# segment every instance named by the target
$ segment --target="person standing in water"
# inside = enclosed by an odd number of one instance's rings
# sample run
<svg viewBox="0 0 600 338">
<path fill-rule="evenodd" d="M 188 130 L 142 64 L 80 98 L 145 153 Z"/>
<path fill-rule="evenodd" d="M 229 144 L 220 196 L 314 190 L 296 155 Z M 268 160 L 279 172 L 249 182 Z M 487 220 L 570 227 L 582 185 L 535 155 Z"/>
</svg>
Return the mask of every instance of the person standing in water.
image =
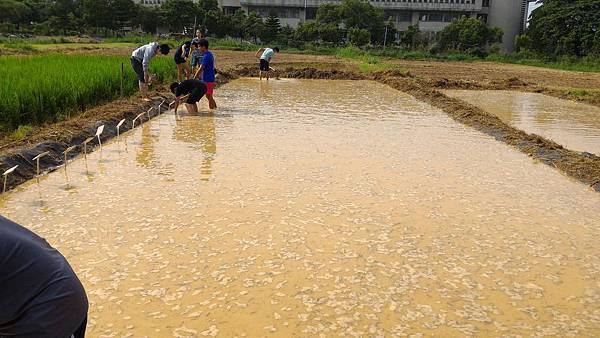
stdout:
<svg viewBox="0 0 600 338">
<path fill-rule="evenodd" d="M 137 75 L 138 79 L 139 88 L 142 95 L 142 99 L 149 101 L 148 92 L 148 88 L 151 83 L 151 76 L 149 72 L 149 65 L 151 60 L 159 50 L 162 55 L 167 55 L 170 51 L 169 45 L 165 44 L 160 45 L 156 42 L 153 42 L 140 47 L 133 51 L 131 58 L 131 64 L 134 71 Z"/>
<path fill-rule="evenodd" d="M 45 240 L 29 230 L 5 218 L 0 215 L 0 337 L 41 338 L 39 337 L 76 338 L 84 338 L 87 324 L 88 300 L 83 286 L 64 256 Z"/>
<path fill-rule="evenodd" d="M 262 72 L 266 72 L 266 76 L 267 82 L 269 79 L 269 72 L 276 70 L 270 67 L 270 63 L 275 54 L 280 52 L 278 47 L 272 48 L 261 48 L 256 52 L 255 56 L 260 59 L 259 69 L 259 77 L 261 81 L 264 73 Z"/>
<path fill-rule="evenodd" d="M 209 43 L 207 39 L 203 39 L 198 43 L 202 57 L 200 66 L 195 75 L 194 78 L 198 78 L 201 72 L 201 80 L 205 83 L 207 88 L 206 95 L 209 105 L 209 109 L 216 109 L 217 107 L 216 103 L 213 96 L 216 83 L 215 78 L 214 55 L 209 50 Z"/>
<path fill-rule="evenodd" d="M 198 109 L 197 104 L 206 93 L 207 92 L 207 88 L 206 84 L 199 80 L 195 79 L 190 79 L 180 82 L 182 83 L 175 82 L 170 85 L 170 90 L 176 97 L 174 110 L 176 113 L 181 102 L 185 102 L 188 113 L 192 114 L 194 113 L 198 113 Z"/>
<path fill-rule="evenodd" d="M 191 50 L 191 41 L 188 41 L 183 44 L 177 49 L 174 56 L 174 60 L 177 66 L 178 74 L 178 81 L 181 82 L 182 80 L 182 76 L 185 74 L 186 79 L 189 79 L 191 76 L 191 71 L 190 66 L 187 61 L 189 55 Z"/>
</svg>

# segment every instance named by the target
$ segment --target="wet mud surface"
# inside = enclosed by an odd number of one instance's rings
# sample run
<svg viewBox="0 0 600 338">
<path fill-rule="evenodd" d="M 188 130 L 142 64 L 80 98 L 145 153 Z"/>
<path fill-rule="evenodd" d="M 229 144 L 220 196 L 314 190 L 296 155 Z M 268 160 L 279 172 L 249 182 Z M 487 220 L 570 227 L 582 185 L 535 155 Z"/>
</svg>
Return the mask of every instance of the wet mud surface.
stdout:
<svg viewBox="0 0 600 338">
<path fill-rule="evenodd" d="M 500 91 L 446 90 L 442 92 L 449 96 L 463 100 L 499 117 L 504 122 L 528 133 L 533 133 L 554 141 L 568 149 L 600 155 L 600 108 L 593 106 L 552 97 L 536 93 L 530 93 L 515 91 Z"/>
<path fill-rule="evenodd" d="M 409 94 L 442 110 L 455 120 L 465 124 L 492 136 L 498 140 L 515 147 L 533 158 L 558 169 L 595 189 L 600 192 L 600 157 L 588 152 L 582 152 L 566 149 L 561 145 L 537 135 L 527 133 L 504 122 L 496 116 L 466 102 L 446 96 L 435 86 L 430 81 L 426 81 L 404 71 L 392 70 L 380 72 L 369 75 L 338 70 L 330 71 L 309 68 L 299 69 L 290 68 L 276 72 L 278 76 L 284 78 L 289 77 L 308 78 L 316 73 L 316 78 L 323 79 L 338 79 L 346 77 L 353 79 L 372 79 Z M 510 78 L 502 83 L 503 88 L 521 88 L 526 85 L 518 79 Z M 234 72 L 243 76 L 255 76 L 258 72 L 252 67 L 238 67 Z M 469 88 L 481 90 L 482 86 Z"/>
<path fill-rule="evenodd" d="M 107 143 L 99 150 L 35 181 L 21 185 L 0 200 L 0 212 L 43 236 L 67 257 L 87 288 L 90 301 L 89 337 L 161 337 L 408 336 L 596 336 L 600 331 L 600 258 L 597 247 L 600 196 L 578 182 L 534 161 L 494 138 L 454 121 L 440 109 L 375 82 L 298 80 L 290 79 L 259 83 L 257 79 L 234 80 L 218 90 L 220 109 L 215 115 L 179 116 L 167 113 Z"/>
</svg>

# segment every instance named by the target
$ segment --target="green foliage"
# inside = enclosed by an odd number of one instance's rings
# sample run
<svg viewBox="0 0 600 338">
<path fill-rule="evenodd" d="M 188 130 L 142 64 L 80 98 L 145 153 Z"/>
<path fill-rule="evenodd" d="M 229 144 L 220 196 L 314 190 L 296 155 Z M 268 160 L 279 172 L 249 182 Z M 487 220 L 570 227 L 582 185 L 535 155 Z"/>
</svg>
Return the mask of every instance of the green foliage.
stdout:
<svg viewBox="0 0 600 338">
<path fill-rule="evenodd" d="M 400 33 L 400 44 L 406 48 L 412 50 L 421 45 L 422 39 L 422 34 L 418 26 L 419 25 L 410 25 L 407 30 Z"/>
<path fill-rule="evenodd" d="M 161 6 L 164 22 L 173 32 L 182 32 L 185 27 L 193 23 L 195 18 L 199 11 L 197 5 L 191 0 L 168 0 Z"/>
<path fill-rule="evenodd" d="M 12 0 L 2 0 L 0 3 L 0 22 L 10 22 L 15 24 L 19 24 L 21 22 L 26 18 L 32 14 L 31 8 L 20 1 Z"/>
<path fill-rule="evenodd" d="M 452 50 L 467 51 L 475 52 L 482 49 L 488 44 L 500 41 L 503 34 L 501 29 L 495 28 L 490 28 L 481 20 L 474 18 L 464 16 L 455 20 L 440 32 L 439 46 L 442 51 Z"/>
<path fill-rule="evenodd" d="M 11 139 L 16 140 L 20 140 L 24 139 L 30 135 L 34 132 L 34 128 L 32 126 L 28 125 L 20 125 L 10 136 Z"/>
<path fill-rule="evenodd" d="M 382 9 L 376 8 L 369 3 L 359 0 L 343 0 L 340 9 L 345 27 L 349 29 L 355 28 L 369 30 L 371 41 L 378 43 L 383 42 L 385 26 L 385 21 Z"/>
<path fill-rule="evenodd" d="M 301 24 L 297 29 L 295 34 L 296 38 L 300 41 L 308 42 L 313 41 L 317 41 L 319 38 L 319 23 L 314 21 L 310 21 Z"/>
<path fill-rule="evenodd" d="M 341 24 L 342 20 L 341 8 L 339 5 L 326 3 L 319 6 L 316 17 L 316 21 L 322 24 L 333 24 L 337 25 Z"/>
<path fill-rule="evenodd" d="M 260 36 L 262 41 L 266 43 L 270 43 L 274 42 L 277 38 L 280 32 L 281 27 L 280 22 L 275 13 L 271 12 L 264 22 L 264 29 Z"/>
<path fill-rule="evenodd" d="M 130 66 L 128 57 L 118 56 L 78 55 L 65 55 L 49 54 L 36 56 L 8 56 L 0 57 L 0 125 L 5 130 L 12 130 L 21 125 L 36 125 L 57 120 L 66 114 L 79 111 L 87 107 L 119 96 L 121 63 L 125 64 L 125 94 L 129 95 L 137 90 L 137 78 Z M 156 57 L 151 64 L 151 72 L 157 73 L 159 80 L 165 80 L 174 78 L 175 73 L 171 58 Z"/>
<path fill-rule="evenodd" d="M 351 43 L 356 46 L 364 46 L 370 42 L 371 37 L 371 33 L 367 29 L 357 28 L 350 28 L 348 32 L 348 38 Z"/>
<path fill-rule="evenodd" d="M 570 55 L 580 57 L 593 54 L 600 55 L 600 0 L 546 0 L 543 5 L 533 12 L 527 34 L 529 38 L 528 43 L 525 47 L 546 55 Z"/>
<path fill-rule="evenodd" d="M 263 21 L 261 17 L 256 13 L 250 13 L 247 18 L 245 27 L 247 35 L 253 38 L 254 42 L 256 42 L 258 37 L 260 36 L 265 28 L 264 22 Z"/>
</svg>

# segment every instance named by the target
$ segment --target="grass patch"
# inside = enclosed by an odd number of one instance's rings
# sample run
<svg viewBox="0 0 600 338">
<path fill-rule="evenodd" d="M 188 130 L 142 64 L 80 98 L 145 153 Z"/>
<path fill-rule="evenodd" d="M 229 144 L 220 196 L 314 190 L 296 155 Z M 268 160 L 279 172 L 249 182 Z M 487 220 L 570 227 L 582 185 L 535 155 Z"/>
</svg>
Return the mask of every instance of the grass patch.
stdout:
<svg viewBox="0 0 600 338">
<path fill-rule="evenodd" d="M 20 125 L 19 127 L 10 134 L 10 139 L 15 140 L 23 140 L 34 132 L 34 127 L 29 125 Z"/>
<path fill-rule="evenodd" d="M 96 104 L 118 98 L 120 94 L 120 75 L 121 63 L 124 63 L 124 95 L 130 95 L 137 91 L 137 78 L 129 64 L 129 58 L 124 56 L 74 55 L 46 54 L 31 56 L 0 56 L 0 129 L 11 132 L 23 125 L 39 125 L 46 122 L 55 122 Z M 175 68 L 172 64 L 172 59 L 157 57 L 151 62 L 151 72 L 156 73 L 159 81 L 175 78 Z"/>
<path fill-rule="evenodd" d="M 533 55 L 519 54 L 502 54 L 498 55 L 491 55 L 486 58 L 487 61 L 491 61 L 505 63 L 518 64 L 538 67 L 572 71 L 589 72 L 600 72 L 600 57 L 588 57 L 577 59 L 573 58 L 545 59 Z"/>
<path fill-rule="evenodd" d="M 34 46 L 26 42 L 20 41 L 15 41 L 11 42 L 3 43 L 2 47 L 16 51 L 21 53 L 28 54 L 36 52 L 37 50 Z"/>
<path fill-rule="evenodd" d="M 568 95 L 581 100 L 592 101 L 596 101 L 600 102 L 600 90 L 577 89 L 576 89 L 572 89 L 568 91 Z"/>
</svg>

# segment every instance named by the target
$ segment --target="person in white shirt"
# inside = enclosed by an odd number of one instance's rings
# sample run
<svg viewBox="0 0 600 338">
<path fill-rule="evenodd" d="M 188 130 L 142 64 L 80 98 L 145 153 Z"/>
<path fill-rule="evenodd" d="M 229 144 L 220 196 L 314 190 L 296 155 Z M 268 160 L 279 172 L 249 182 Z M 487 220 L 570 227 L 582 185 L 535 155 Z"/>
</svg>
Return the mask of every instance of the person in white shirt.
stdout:
<svg viewBox="0 0 600 338">
<path fill-rule="evenodd" d="M 167 55 L 170 51 L 169 45 L 165 44 L 160 45 L 155 41 L 134 50 L 131 56 L 131 64 L 133 69 L 137 75 L 140 90 L 142 94 L 142 99 L 149 101 L 148 92 L 148 87 L 151 82 L 151 77 L 149 71 L 150 60 L 155 56 L 158 51 L 163 55 Z"/>
<path fill-rule="evenodd" d="M 279 53 L 279 47 L 275 47 L 273 48 L 261 48 L 256 52 L 255 56 L 260 59 L 259 76 L 261 81 L 263 76 L 263 71 L 266 72 L 266 76 L 267 82 L 269 79 L 269 70 L 275 71 L 271 66 L 270 68 L 270 63 L 275 53 Z"/>
</svg>

